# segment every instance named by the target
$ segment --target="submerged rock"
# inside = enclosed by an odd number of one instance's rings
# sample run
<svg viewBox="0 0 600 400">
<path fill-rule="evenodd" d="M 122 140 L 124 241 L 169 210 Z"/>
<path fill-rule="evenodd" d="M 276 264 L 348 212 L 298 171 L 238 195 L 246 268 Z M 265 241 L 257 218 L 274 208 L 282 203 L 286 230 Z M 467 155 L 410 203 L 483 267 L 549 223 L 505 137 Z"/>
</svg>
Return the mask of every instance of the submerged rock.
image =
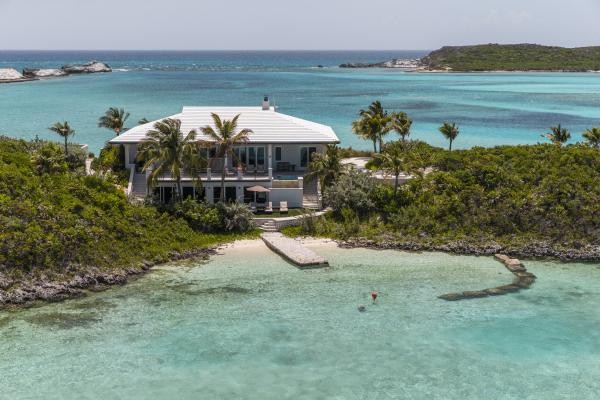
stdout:
<svg viewBox="0 0 600 400">
<path fill-rule="evenodd" d="M 449 293 L 447 294 L 446 294 L 438 296 L 438 298 L 448 301 L 455 301 L 465 299 L 465 297 L 463 293 Z"/>
<path fill-rule="evenodd" d="M 112 68 L 108 65 L 104 63 L 96 61 L 94 61 L 84 64 L 73 64 L 62 66 L 61 70 L 69 74 L 92 73 L 112 72 Z"/>
</svg>

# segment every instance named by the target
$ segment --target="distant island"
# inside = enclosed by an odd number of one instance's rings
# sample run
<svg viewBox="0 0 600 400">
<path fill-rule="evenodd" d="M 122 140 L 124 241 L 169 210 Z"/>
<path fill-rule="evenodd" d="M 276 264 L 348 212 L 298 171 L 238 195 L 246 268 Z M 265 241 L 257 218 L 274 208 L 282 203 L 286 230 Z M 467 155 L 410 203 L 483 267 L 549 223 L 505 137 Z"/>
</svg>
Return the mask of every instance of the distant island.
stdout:
<svg viewBox="0 0 600 400">
<path fill-rule="evenodd" d="M 485 45 L 463 46 L 446 46 L 439 49 L 418 60 L 403 60 L 397 59 L 369 64 L 346 63 L 339 66 L 343 68 L 400 68 L 415 71 L 452 71 L 457 72 L 482 71 L 550 71 L 577 72 L 600 71 L 600 46 L 575 48 L 568 48 L 530 44 L 514 44 L 510 45 L 490 44 Z"/>
</svg>

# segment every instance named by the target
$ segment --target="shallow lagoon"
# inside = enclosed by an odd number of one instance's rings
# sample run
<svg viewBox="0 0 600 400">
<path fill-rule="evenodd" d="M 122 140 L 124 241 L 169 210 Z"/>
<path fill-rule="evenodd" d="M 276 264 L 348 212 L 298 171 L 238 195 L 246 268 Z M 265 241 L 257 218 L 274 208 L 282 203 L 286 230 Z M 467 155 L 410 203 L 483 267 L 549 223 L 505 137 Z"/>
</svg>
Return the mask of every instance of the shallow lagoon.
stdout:
<svg viewBox="0 0 600 400">
<path fill-rule="evenodd" d="M 512 281 L 512 275 L 491 258 L 462 257 L 438 253 L 418 254 L 318 246 L 313 249 L 329 258 L 331 269 L 300 271 L 268 251 L 262 244 L 232 247 L 207 263 L 166 265 L 130 284 L 62 303 L 0 314 L 0 385 L 3 398 L 20 399 L 149 399 L 233 399 L 399 399 L 596 399 L 600 389 L 600 312 L 600 266 L 591 264 L 563 264 L 548 262 L 527 262 L 528 269 L 539 277 L 532 289 L 517 294 L 459 302 L 447 302 L 437 299 L 438 294 L 459 290 L 480 289 Z M 381 293 L 376 304 L 371 303 L 369 295 L 373 289 Z M 366 313 L 356 311 L 359 304 L 367 305 Z"/>
</svg>

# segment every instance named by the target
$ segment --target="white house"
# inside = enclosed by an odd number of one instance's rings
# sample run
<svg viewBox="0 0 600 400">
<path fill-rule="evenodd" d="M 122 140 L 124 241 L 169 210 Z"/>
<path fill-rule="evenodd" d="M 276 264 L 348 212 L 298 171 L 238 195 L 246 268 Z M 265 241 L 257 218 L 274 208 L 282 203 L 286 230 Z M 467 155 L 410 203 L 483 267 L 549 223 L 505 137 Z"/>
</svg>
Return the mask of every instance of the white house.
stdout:
<svg viewBox="0 0 600 400">
<path fill-rule="evenodd" d="M 211 113 L 216 113 L 223 119 L 231 119 L 239 113 L 238 129 L 248 128 L 252 130 L 246 143 L 236 146 L 234 150 L 237 160 L 216 159 L 216 148 L 206 148 L 206 155 L 210 167 L 200 174 L 201 188 L 196 184 L 191 176 L 183 176 L 183 195 L 205 200 L 211 203 L 220 198 L 222 168 L 226 170 L 225 189 L 225 197 L 227 201 L 252 202 L 255 194 L 246 190 L 253 186 L 263 186 L 271 191 L 259 195 L 259 201 L 271 201 L 275 208 L 280 201 L 287 201 L 289 207 L 306 207 L 315 206 L 317 201 L 317 192 L 316 183 L 304 184 L 303 177 L 307 171 L 312 154 L 323 152 L 327 144 L 338 143 L 339 139 L 331 127 L 277 112 L 265 96 L 262 107 L 184 107 L 181 113 L 166 117 L 181 120 L 181 130 L 185 134 L 192 130 L 196 130 L 198 140 L 211 141 L 209 137 L 202 134 L 200 128 L 210 125 L 214 127 Z M 111 140 L 111 144 L 122 144 L 125 148 L 125 163 L 131 171 L 128 192 L 137 196 L 144 196 L 152 190 L 164 201 L 170 200 L 175 183 L 171 176 L 166 175 L 160 178 L 155 188 L 151 189 L 147 187 L 147 175 L 150 171 L 142 172 L 140 163 L 136 161 L 138 144 L 144 140 L 148 131 L 152 130 L 156 120 L 128 130 Z"/>
</svg>

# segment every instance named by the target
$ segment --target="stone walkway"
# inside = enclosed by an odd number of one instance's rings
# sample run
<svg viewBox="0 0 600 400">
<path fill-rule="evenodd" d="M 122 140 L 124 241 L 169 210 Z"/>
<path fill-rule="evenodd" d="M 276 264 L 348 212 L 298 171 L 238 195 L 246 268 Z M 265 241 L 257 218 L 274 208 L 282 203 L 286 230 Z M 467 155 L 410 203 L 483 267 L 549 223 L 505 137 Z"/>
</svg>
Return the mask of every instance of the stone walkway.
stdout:
<svg viewBox="0 0 600 400">
<path fill-rule="evenodd" d="M 269 248 L 284 258 L 300 268 L 318 268 L 330 266 L 325 258 L 302 246 L 299 241 L 289 238 L 278 232 L 266 232 L 261 235 L 262 239 Z"/>
</svg>

